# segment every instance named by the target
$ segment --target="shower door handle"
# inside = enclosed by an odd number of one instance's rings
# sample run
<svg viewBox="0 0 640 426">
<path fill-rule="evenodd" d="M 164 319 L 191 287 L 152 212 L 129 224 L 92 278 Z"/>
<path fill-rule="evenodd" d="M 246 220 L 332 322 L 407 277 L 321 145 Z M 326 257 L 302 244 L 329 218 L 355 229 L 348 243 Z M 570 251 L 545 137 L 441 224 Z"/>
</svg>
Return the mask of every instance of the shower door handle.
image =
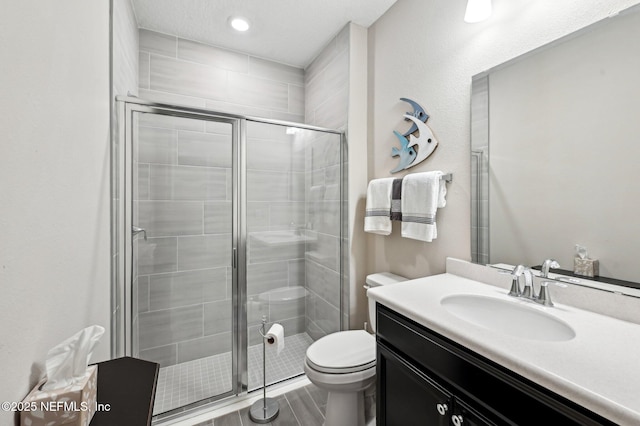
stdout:
<svg viewBox="0 0 640 426">
<path fill-rule="evenodd" d="M 237 268 L 237 249 L 235 248 L 233 248 L 232 253 L 232 268 L 235 269 Z"/>
<path fill-rule="evenodd" d="M 147 234 L 145 229 L 136 226 L 132 226 L 132 236 L 135 236 L 140 233 L 143 233 L 144 240 L 147 241 Z"/>
</svg>

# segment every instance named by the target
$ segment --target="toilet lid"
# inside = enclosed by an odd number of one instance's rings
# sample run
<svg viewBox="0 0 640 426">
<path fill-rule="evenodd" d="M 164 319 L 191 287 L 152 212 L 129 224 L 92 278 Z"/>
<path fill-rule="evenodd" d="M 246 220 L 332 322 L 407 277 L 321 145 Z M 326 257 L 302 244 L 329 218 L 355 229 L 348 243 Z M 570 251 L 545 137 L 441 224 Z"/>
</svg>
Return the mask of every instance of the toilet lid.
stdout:
<svg viewBox="0 0 640 426">
<path fill-rule="evenodd" d="M 314 369 L 321 372 L 334 373 L 349 373 L 363 370 L 375 366 L 376 356 L 376 344 L 375 337 L 363 330 L 352 330 L 333 333 L 323 337 L 312 344 L 307 350 L 306 356 L 309 365 Z"/>
</svg>

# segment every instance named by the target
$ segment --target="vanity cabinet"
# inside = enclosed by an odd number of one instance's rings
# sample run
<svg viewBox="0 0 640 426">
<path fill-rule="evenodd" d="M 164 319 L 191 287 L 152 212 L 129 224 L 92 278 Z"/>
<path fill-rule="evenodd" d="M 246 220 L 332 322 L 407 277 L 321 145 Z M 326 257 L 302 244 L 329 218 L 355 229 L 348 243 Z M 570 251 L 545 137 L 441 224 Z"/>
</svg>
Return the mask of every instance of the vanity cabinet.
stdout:
<svg viewBox="0 0 640 426">
<path fill-rule="evenodd" d="M 468 425 L 487 426 L 496 424 L 469 407 L 412 364 L 381 343 L 378 348 L 378 362 L 381 381 L 384 385 L 383 403 L 379 405 L 384 408 L 384 415 L 378 414 L 378 419 L 386 419 L 378 424 L 407 426 L 420 425 L 445 426 L 452 424 L 456 426 Z"/>
<path fill-rule="evenodd" d="M 542 425 L 546 424 L 563 425 L 615 425 L 610 421 L 487 359 L 378 303 L 377 315 L 377 424 L 381 426 L 442 425 L 464 426 L 471 425 Z"/>
</svg>

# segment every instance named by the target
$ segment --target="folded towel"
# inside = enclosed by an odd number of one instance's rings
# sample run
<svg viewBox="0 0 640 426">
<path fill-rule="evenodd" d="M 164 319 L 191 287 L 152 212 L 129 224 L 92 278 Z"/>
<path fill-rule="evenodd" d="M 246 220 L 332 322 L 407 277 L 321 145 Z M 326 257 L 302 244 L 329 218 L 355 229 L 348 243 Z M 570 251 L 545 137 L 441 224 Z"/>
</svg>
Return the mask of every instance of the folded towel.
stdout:
<svg viewBox="0 0 640 426">
<path fill-rule="evenodd" d="M 447 188 L 446 181 L 441 177 L 439 180 L 439 185 L 438 204 L 437 208 L 442 208 L 446 206 L 446 200 Z"/>
<path fill-rule="evenodd" d="M 402 182 L 402 196 L 401 200 L 402 220 L 402 228 L 401 235 L 404 237 L 430 242 L 437 237 L 436 218 L 436 211 L 438 207 L 446 205 L 446 183 L 441 180 L 442 171 L 434 171 L 423 173 L 414 173 L 405 176 Z"/>
<path fill-rule="evenodd" d="M 364 231 L 382 235 L 390 235 L 392 228 L 390 217 L 391 211 L 391 196 L 392 184 L 395 178 L 385 178 L 381 179 L 375 179 L 369 182 L 367 193 L 365 218 Z"/>
<path fill-rule="evenodd" d="M 402 178 L 395 178 L 392 185 L 391 208 L 391 215 L 390 217 L 392 221 L 394 220 L 401 221 L 402 219 L 401 203 L 402 185 Z"/>
</svg>

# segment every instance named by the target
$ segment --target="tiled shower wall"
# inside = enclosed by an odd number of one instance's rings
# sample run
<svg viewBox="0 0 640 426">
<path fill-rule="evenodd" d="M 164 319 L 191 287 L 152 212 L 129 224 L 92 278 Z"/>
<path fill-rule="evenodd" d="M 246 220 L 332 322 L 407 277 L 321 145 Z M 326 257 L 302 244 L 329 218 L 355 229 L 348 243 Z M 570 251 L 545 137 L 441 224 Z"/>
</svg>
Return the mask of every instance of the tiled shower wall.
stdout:
<svg viewBox="0 0 640 426">
<path fill-rule="evenodd" d="M 208 108 L 223 112 L 233 113 L 298 122 L 304 122 L 304 70 L 243 54 L 143 29 L 139 30 L 139 95 L 144 99 L 153 101 Z"/>
<path fill-rule="evenodd" d="M 188 224 L 174 225 L 179 229 L 191 229 L 187 235 L 150 235 L 147 244 L 140 240 L 139 292 L 138 296 L 141 356 L 169 365 L 230 350 L 229 324 L 224 321 L 230 317 L 230 272 L 227 267 L 203 269 L 205 265 L 180 265 L 181 251 L 190 250 L 201 258 L 203 250 L 211 256 L 218 245 L 209 243 L 214 232 L 221 236 L 230 231 L 215 227 L 230 223 L 230 210 L 223 204 L 231 202 L 228 188 L 223 194 L 206 194 L 199 200 L 204 206 L 203 221 L 190 228 Z M 308 177 L 305 171 L 305 155 L 311 136 L 301 133 L 289 136 L 286 127 L 249 123 L 247 134 L 248 201 L 247 226 L 249 232 L 248 277 L 250 344 L 260 341 L 256 332 L 262 315 L 266 315 L 269 322 L 278 321 L 284 325 L 288 335 L 305 331 L 305 299 L 283 304 L 278 302 L 264 303 L 264 293 L 275 288 L 305 286 L 305 243 L 295 243 L 279 249 L 261 247 L 252 237 L 252 233 L 285 230 L 296 232 L 306 228 L 305 187 Z M 300 122 L 304 119 L 304 70 L 145 30 L 140 30 L 140 96 L 145 99 L 214 109 L 222 111 Z M 169 206 L 166 194 L 155 200 L 149 185 L 149 176 L 185 167 L 202 169 L 208 165 L 192 163 L 199 157 L 213 158 L 217 152 L 205 150 L 212 144 L 200 143 L 201 152 L 184 164 L 179 155 L 174 163 L 162 155 L 140 152 L 139 194 L 150 199 L 139 202 L 140 220 Z M 225 136 L 219 129 L 193 127 L 198 122 L 178 119 L 149 120 L 145 118 L 140 129 L 141 136 L 149 136 L 180 153 L 185 151 L 185 141 Z M 153 267 L 144 256 L 151 242 L 168 259 Z M 230 169 L 218 163 L 209 173 L 218 173 L 228 187 Z M 186 215 L 175 211 L 166 213 L 164 220 Z M 227 239 L 221 246 L 230 247 Z M 179 179 L 173 174 L 170 181 Z M 222 284 L 211 287 L 211 282 Z M 169 320 L 173 326 L 167 330 Z M 157 225 L 146 223 L 151 228 Z"/>
<path fill-rule="evenodd" d="M 307 185 L 308 197 L 307 214 L 318 233 L 318 245 L 319 255 L 312 250 L 306 257 L 306 282 L 308 293 L 306 303 L 306 332 L 315 339 L 340 329 L 340 276 L 342 272 L 344 282 L 343 293 L 344 306 L 348 307 L 349 284 L 348 267 L 344 267 L 341 272 L 339 259 L 334 256 L 326 256 L 330 249 L 340 254 L 339 248 L 342 244 L 343 265 L 348 265 L 348 220 L 342 220 L 342 240 L 340 240 L 340 222 L 334 223 L 333 220 L 339 219 L 340 203 L 344 203 L 344 212 L 347 208 L 347 191 L 340 197 L 340 173 L 339 140 L 334 135 L 333 139 L 327 136 L 314 140 L 310 147 L 314 152 L 309 154 Z M 329 128 L 345 130 L 347 126 L 349 86 L 350 23 L 338 35 L 333 38 L 311 64 L 305 69 L 305 115 L 306 123 Z M 348 168 L 347 160 L 346 143 L 343 147 L 344 171 Z M 345 309 L 343 321 L 346 329 L 349 322 L 347 309 Z M 347 188 L 347 175 L 346 171 L 343 175 L 343 187 Z"/>
<path fill-rule="evenodd" d="M 307 147 L 307 166 L 306 181 L 307 191 L 306 216 L 309 229 L 308 233 L 313 235 L 313 240 L 308 243 L 305 258 L 306 289 L 307 289 L 305 314 L 306 332 L 315 340 L 327 334 L 340 330 L 340 231 L 340 136 L 335 134 L 326 134 L 319 137 L 315 135 Z"/>
<path fill-rule="evenodd" d="M 288 299 L 290 294 L 300 294 L 295 291 L 304 288 L 305 222 L 304 211 L 305 201 L 304 180 L 305 176 L 304 145 L 298 144 L 301 134 L 287 134 L 287 127 L 263 123 L 247 122 L 247 129 L 247 264 L 247 304 L 249 335 L 249 346 L 261 343 L 260 328 L 263 315 L 267 322 L 267 328 L 275 322 L 282 324 L 287 336 L 304 333 L 304 297 Z M 284 235 L 284 242 L 269 242 L 268 238 Z M 289 295 L 285 288 L 293 289 Z"/>
<path fill-rule="evenodd" d="M 137 287 L 138 329 L 139 357 L 160 362 L 163 367 L 231 350 L 231 330 L 230 253 L 231 231 L 231 125 L 227 123 L 205 122 L 200 120 L 145 114 L 138 117 L 138 142 L 134 157 L 134 223 L 147 231 L 147 241 L 138 236 L 133 247 L 137 252 Z"/>
<path fill-rule="evenodd" d="M 346 130 L 348 109 L 349 55 L 350 25 L 347 25 L 335 36 L 305 70 L 304 80 L 305 84 L 305 122 L 309 124 L 334 129 Z"/>
</svg>

